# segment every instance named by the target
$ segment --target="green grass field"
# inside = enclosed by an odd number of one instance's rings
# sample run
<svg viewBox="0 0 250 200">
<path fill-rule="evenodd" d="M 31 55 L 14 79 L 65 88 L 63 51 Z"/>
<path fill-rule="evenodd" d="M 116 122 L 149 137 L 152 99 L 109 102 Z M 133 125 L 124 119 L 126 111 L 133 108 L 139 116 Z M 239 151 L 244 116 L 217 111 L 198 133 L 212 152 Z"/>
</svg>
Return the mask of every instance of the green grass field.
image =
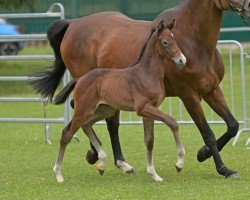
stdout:
<svg viewBox="0 0 250 200">
<path fill-rule="evenodd" d="M 184 168 L 180 174 L 176 173 L 174 166 L 176 159 L 175 147 L 173 137 L 169 129 L 163 125 L 156 125 L 155 132 L 154 161 L 157 173 L 165 180 L 160 183 L 154 182 L 146 172 L 146 153 L 143 138 L 143 125 L 120 125 L 120 132 L 121 145 L 127 162 L 136 169 L 136 174 L 125 174 L 114 166 L 110 142 L 106 126 L 96 124 L 95 129 L 108 155 L 106 170 L 104 176 L 100 176 L 97 170 L 86 162 L 85 155 L 89 147 L 87 138 L 80 130 L 77 135 L 81 138 L 81 144 L 74 140 L 68 145 L 63 166 L 64 183 L 58 184 L 52 171 L 57 156 L 61 131 L 64 124 L 51 124 L 52 146 L 44 143 L 44 124 L 0 124 L 0 199 L 93 199 L 182 199 L 237 199 L 241 200 L 250 199 L 250 149 L 244 146 L 249 134 L 243 134 L 235 148 L 229 143 L 221 153 L 224 162 L 231 168 L 239 172 L 241 176 L 239 179 L 227 179 L 217 174 L 212 158 L 203 163 L 198 163 L 196 159 L 197 150 L 204 144 L 198 130 L 195 125 L 180 125 L 180 134 L 186 150 L 186 156 Z M 43 106 L 38 103 L 0 103 L 0 117 L 43 117 Z M 43 61 L 5 61 L 0 61 L 0 76 L 21 75 L 26 75 L 33 69 L 50 65 L 51 63 Z M 31 88 L 23 83 L 0 82 L 0 96 L 35 96 Z M 239 71 L 237 67 L 234 72 L 235 76 L 235 104 L 240 107 L 241 101 L 239 87 Z M 62 115 L 62 106 L 49 105 L 49 117 L 54 117 Z M 51 53 L 50 47 L 28 48 L 23 50 L 23 54 L 33 52 L 40 53 Z M 225 125 L 211 125 L 217 138 L 226 131 Z M 249 62 L 246 62 L 246 83 L 250 82 L 250 69 Z M 226 90 L 226 97 L 231 96 L 227 89 L 230 80 L 226 76 L 223 85 Z M 250 115 L 250 91 L 247 86 L 247 107 Z M 242 111 L 236 107 L 236 115 L 239 119 Z M 229 64 L 225 54 L 225 65 Z M 176 112 L 172 111 L 175 117 Z"/>
</svg>

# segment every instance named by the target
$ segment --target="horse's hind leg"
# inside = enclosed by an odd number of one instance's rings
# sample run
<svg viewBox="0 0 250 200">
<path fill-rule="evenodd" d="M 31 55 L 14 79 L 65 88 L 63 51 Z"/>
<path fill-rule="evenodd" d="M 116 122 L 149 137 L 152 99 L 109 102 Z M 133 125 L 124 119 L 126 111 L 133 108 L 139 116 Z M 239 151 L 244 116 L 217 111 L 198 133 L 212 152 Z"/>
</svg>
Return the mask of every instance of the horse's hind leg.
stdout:
<svg viewBox="0 0 250 200">
<path fill-rule="evenodd" d="M 119 117 L 120 113 L 118 110 L 112 117 L 108 118 L 106 118 L 106 121 L 110 137 L 111 141 L 112 148 L 114 157 L 115 164 L 117 167 L 122 169 L 124 173 L 134 173 L 135 171 L 135 169 L 127 163 L 126 163 L 123 155 L 122 152 L 120 144 L 118 132 L 119 124 Z"/>
<path fill-rule="evenodd" d="M 239 126 L 239 124 L 230 111 L 228 107 L 223 94 L 219 86 L 218 88 L 210 93 L 204 97 L 204 99 L 213 110 L 226 122 L 227 126 L 227 130 L 225 134 L 220 137 L 217 141 L 217 145 L 218 151 L 221 151 L 223 148 L 229 141 L 232 138 L 237 134 Z M 198 151 L 197 158 L 199 162 L 203 162 L 204 161 L 212 156 L 212 154 L 210 150 L 207 146 L 204 146 Z"/>
<path fill-rule="evenodd" d="M 144 117 L 143 116 L 144 132 L 144 140 L 147 150 L 147 172 L 154 180 L 158 182 L 164 180 L 156 173 L 153 161 L 153 153 L 152 153 L 154 142 L 154 120 L 150 118 Z"/>
<path fill-rule="evenodd" d="M 103 175 L 105 169 L 105 165 L 107 157 L 106 153 L 105 153 L 100 144 L 97 137 L 96 136 L 91 126 L 89 125 L 85 125 L 83 126 L 82 127 L 82 128 L 85 133 L 96 150 L 98 154 L 99 163 L 96 165 L 99 171 L 100 175 Z"/>
<path fill-rule="evenodd" d="M 58 182 L 63 182 L 64 180 L 61 171 L 63 159 L 65 151 L 66 148 L 68 144 L 71 140 L 76 131 L 80 128 L 80 125 L 77 124 L 71 121 L 67 126 L 63 129 L 61 138 L 60 143 L 60 147 L 57 161 L 53 169 L 54 172 L 56 176 L 56 178 Z"/>
</svg>

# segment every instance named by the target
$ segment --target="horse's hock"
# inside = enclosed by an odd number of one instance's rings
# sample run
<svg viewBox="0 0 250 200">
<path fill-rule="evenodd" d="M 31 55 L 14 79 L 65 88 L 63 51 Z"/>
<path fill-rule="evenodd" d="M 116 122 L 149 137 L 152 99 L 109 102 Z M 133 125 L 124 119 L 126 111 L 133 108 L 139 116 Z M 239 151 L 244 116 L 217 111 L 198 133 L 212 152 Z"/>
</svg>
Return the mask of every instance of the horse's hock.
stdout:
<svg viewBox="0 0 250 200">
<path fill-rule="evenodd" d="M 250 131 L 248 115 L 247 101 L 250 97 L 250 94 L 246 92 L 245 65 L 250 65 L 250 62 L 246 62 L 247 59 L 250 60 L 250 56 L 244 53 L 244 50 L 240 42 L 229 40 L 218 42 L 218 48 L 220 51 L 226 67 L 226 72 L 223 80 L 221 86 L 231 111 L 241 125 L 241 128 L 233 141 L 233 145 L 236 144 L 241 134 L 244 132 Z M 66 125 L 69 121 L 71 117 L 71 110 L 69 100 L 65 102 L 63 117 L 55 118 L 47 118 L 46 114 L 47 106 L 47 99 L 37 98 L 24 98 L 19 97 L 15 98 L 11 97 L 0 97 L 0 102 L 39 102 L 44 104 L 44 118 L 0 118 L 0 123 L 45 123 L 45 140 L 50 143 L 50 123 L 63 123 Z M 178 98 L 166 98 L 165 102 L 162 104 L 161 109 L 166 113 L 175 117 L 179 124 L 191 124 L 195 123 L 191 120 L 182 103 Z M 9 14 L 0 14 L 0 17 L 15 18 L 40 18 L 47 17 L 64 19 L 64 7 L 60 4 L 57 3 L 52 5 L 46 13 Z M 24 35 L 14 36 L 4 35 L 0 36 L 0 41 L 47 41 L 46 34 L 22 34 Z M 0 56 L 0 60 L 53 60 L 55 56 L 49 55 L 24 55 L 20 56 Z M 120 123 L 123 124 L 143 124 L 142 119 L 137 117 L 135 113 L 121 112 Z M 205 109 L 207 119 L 210 124 L 220 124 L 225 123 L 211 110 L 204 104 L 203 106 Z M 0 77 L 0 84 L 4 81 L 27 81 L 28 77 L 17 77 L 12 76 L 10 77 Z M 69 82 L 70 78 L 68 71 L 67 71 L 64 77 L 63 84 L 65 85 Z M 237 31 L 237 28 L 227 30 L 223 27 L 222 31 Z M 59 8 L 60 12 L 54 12 L 54 8 Z M 249 145 L 250 139 L 248 139 L 245 145 Z M 97 124 L 106 124 L 102 121 Z M 156 123 L 162 123 L 157 121 Z"/>
</svg>

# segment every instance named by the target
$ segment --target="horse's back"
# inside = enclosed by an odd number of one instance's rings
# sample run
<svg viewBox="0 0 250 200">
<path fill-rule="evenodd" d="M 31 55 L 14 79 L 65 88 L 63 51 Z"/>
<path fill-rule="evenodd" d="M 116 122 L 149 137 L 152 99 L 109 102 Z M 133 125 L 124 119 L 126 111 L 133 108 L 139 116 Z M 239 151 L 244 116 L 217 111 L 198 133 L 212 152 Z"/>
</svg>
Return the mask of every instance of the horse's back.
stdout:
<svg viewBox="0 0 250 200">
<path fill-rule="evenodd" d="M 74 78 L 82 76 L 91 70 L 98 67 L 111 68 L 125 68 L 137 61 L 139 56 L 144 43 L 145 43 L 151 32 L 151 21 L 134 20 L 118 12 L 112 12 L 106 12 L 98 13 L 81 18 L 69 21 L 69 27 L 65 34 L 61 44 L 61 53 L 64 62 Z"/>
</svg>

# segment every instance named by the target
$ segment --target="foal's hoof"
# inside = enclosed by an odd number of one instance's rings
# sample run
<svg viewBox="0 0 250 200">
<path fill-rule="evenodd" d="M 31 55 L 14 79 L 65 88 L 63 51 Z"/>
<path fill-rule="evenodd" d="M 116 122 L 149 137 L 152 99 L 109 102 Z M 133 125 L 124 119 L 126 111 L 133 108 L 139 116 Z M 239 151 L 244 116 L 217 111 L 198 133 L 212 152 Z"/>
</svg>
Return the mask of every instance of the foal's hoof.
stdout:
<svg viewBox="0 0 250 200">
<path fill-rule="evenodd" d="M 203 146 L 198 152 L 197 155 L 197 159 L 199 162 L 203 162 L 207 159 L 211 157 L 209 148 L 207 146 Z"/>
<path fill-rule="evenodd" d="M 124 171 L 125 174 L 134 174 L 135 173 L 135 169 L 133 168 L 129 169 L 131 170 Z"/>
<path fill-rule="evenodd" d="M 88 163 L 92 165 L 96 163 L 98 160 L 98 155 L 92 150 L 88 150 L 87 154 L 86 155 L 86 159 Z"/>
<path fill-rule="evenodd" d="M 102 176 L 104 174 L 104 170 L 98 169 L 100 175 Z"/>
<path fill-rule="evenodd" d="M 182 168 L 179 168 L 179 167 L 175 165 L 176 170 L 179 174 L 181 172 Z"/>
</svg>

